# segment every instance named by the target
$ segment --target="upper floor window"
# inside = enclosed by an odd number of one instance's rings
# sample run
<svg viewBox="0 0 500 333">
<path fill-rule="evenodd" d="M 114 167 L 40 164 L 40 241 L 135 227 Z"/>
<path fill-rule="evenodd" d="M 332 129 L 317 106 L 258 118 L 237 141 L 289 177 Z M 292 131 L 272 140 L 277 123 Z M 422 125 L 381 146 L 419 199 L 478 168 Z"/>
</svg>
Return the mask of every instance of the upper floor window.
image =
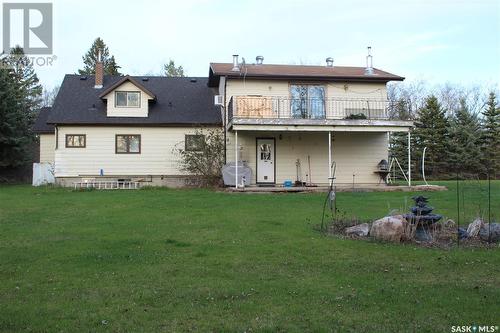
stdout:
<svg viewBox="0 0 500 333">
<path fill-rule="evenodd" d="M 84 134 L 66 134 L 65 141 L 66 142 L 65 147 L 68 148 L 85 148 L 86 146 L 86 135 Z"/>
<path fill-rule="evenodd" d="M 115 154 L 140 154 L 141 150 L 141 135 L 125 135 L 121 134 L 116 136 L 115 149 Z"/>
<path fill-rule="evenodd" d="M 118 107 L 140 107 L 140 92 L 132 91 L 116 91 L 115 94 L 115 106 Z"/>
<path fill-rule="evenodd" d="M 205 143 L 205 136 L 203 135 L 185 135 L 185 150 L 188 151 L 202 151 Z"/>
<path fill-rule="evenodd" d="M 302 118 L 325 119 L 325 86 L 321 85 L 315 85 L 303 84 L 299 85 L 295 84 L 290 86 L 290 93 L 291 101 L 290 105 L 291 116 L 295 118 Z"/>
</svg>

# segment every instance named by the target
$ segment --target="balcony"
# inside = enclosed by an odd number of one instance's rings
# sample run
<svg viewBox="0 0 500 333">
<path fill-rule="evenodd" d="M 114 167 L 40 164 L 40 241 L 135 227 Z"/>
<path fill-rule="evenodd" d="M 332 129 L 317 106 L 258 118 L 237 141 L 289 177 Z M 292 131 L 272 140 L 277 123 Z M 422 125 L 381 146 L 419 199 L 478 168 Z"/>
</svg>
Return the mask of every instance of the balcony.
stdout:
<svg viewBox="0 0 500 333">
<path fill-rule="evenodd" d="M 339 99 L 335 98 L 315 99 L 294 99 L 286 97 L 237 96 L 233 96 L 230 100 L 228 107 L 229 122 L 235 119 L 287 119 L 310 120 L 408 120 L 400 117 L 394 104 L 389 101 L 380 99 Z"/>
<path fill-rule="evenodd" d="M 367 98 L 353 99 L 327 98 L 323 99 L 313 98 L 295 99 L 287 97 L 239 96 L 232 96 L 228 105 L 228 126 L 234 130 L 319 131 L 331 130 L 336 131 L 379 131 L 383 132 L 406 131 L 414 125 L 407 117 L 401 116 L 395 104 L 387 100 Z"/>
</svg>

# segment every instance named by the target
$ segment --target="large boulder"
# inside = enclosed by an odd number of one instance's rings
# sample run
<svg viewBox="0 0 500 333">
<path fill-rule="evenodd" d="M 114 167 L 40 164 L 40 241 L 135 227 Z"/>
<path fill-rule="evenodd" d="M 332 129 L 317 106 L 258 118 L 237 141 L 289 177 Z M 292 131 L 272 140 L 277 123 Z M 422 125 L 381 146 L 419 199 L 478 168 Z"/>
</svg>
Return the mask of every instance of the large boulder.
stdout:
<svg viewBox="0 0 500 333">
<path fill-rule="evenodd" d="M 400 242 L 404 231 L 405 220 L 397 217 L 385 217 L 381 219 L 374 221 L 370 231 L 370 235 L 376 239 L 380 240 L 396 242 Z"/>
<path fill-rule="evenodd" d="M 484 223 L 482 219 L 481 218 L 477 218 L 468 226 L 467 230 L 467 234 L 469 238 L 477 237 L 481 228 L 484 226 Z"/>
<path fill-rule="evenodd" d="M 491 223 L 491 225 L 487 223 L 480 229 L 479 233 L 479 237 L 484 241 L 489 241 L 490 237 L 491 234 L 491 242 L 499 242 L 500 240 L 500 224 L 498 223 Z"/>
<path fill-rule="evenodd" d="M 370 227 L 368 223 L 363 223 L 358 225 L 356 225 L 348 228 L 347 227 L 345 231 L 346 235 L 350 236 L 367 237 L 370 230 Z"/>
</svg>

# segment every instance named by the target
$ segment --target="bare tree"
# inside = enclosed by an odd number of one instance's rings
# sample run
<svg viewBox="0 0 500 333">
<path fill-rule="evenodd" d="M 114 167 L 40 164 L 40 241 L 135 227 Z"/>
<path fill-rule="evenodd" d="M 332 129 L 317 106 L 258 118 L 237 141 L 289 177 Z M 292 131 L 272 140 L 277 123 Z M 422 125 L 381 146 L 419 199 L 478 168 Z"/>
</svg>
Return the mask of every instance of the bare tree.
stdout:
<svg viewBox="0 0 500 333">
<path fill-rule="evenodd" d="M 60 87 L 59 85 L 54 87 L 51 89 L 47 89 L 45 86 L 43 89 L 41 106 L 44 107 L 48 107 L 52 106 L 55 99 L 59 91 Z"/>
</svg>

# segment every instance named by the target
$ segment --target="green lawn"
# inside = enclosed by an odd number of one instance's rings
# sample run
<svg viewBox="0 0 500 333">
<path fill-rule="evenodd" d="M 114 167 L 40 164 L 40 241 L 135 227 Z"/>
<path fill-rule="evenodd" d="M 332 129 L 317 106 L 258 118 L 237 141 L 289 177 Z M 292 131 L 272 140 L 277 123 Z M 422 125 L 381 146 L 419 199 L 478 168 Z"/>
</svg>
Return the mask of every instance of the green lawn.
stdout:
<svg viewBox="0 0 500 333">
<path fill-rule="evenodd" d="M 0 187 L 0 331 L 69 332 L 153 332 L 157 331 L 274 332 L 334 331 L 351 332 L 451 332 L 451 325 L 500 325 L 500 249 L 452 249 L 448 251 L 326 237 L 314 230 L 313 226 L 320 223 L 324 194 L 235 194 L 198 190 L 147 189 L 136 191 L 99 191 L 79 192 L 58 188 L 32 188 L 28 186 Z M 393 192 L 389 193 L 338 193 L 339 208 L 347 215 L 374 220 L 394 209 L 404 209 L 410 206 L 412 193 Z M 468 182 L 466 191 L 459 193 L 467 202 L 468 219 L 485 208 L 487 200 L 485 183 Z M 454 183 L 446 183 L 451 191 L 427 193 L 437 212 L 456 219 Z M 492 186 L 492 213 L 495 218 L 500 217 L 500 181 Z"/>
</svg>

